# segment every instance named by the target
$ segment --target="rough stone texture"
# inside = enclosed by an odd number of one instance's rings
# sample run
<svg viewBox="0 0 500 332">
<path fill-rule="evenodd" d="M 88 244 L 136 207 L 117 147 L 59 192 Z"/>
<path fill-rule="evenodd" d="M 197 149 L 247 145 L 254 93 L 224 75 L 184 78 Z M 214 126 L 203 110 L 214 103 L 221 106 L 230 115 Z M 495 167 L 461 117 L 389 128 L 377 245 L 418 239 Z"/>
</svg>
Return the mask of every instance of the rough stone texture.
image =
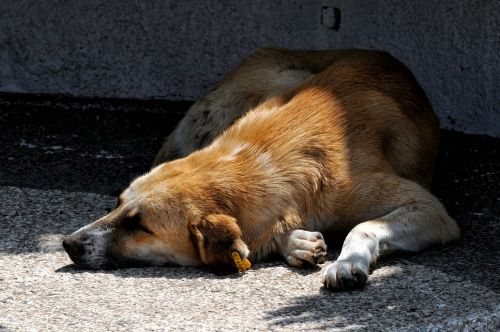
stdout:
<svg viewBox="0 0 500 332">
<path fill-rule="evenodd" d="M 430 97 L 444 127 L 467 132 L 500 136 L 500 33 L 500 2 L 495 0 L 447 0 L 439 1 L 385 0 L 381 1 L 359 0 L 346 1 L 334 0 L 312 1 L 293 0 L 271 1 L 260 0 L 252 1 L 196 1 L 192 0 L 112 1 L 95 0 L 80 2 L 57 0 L 51 1 L 20 0 L 0 2 L 0 92 L 59 93 L 78 96 L 132 98 L 193 99 L 201 95 L 225 73 L 258 47 L 269 46 L 309 49 L 325 49 L 351 47 L 373 48 L 389 51 L 404 62 L 412 69 Z M 340 27 L 337 31 L 320 24 L 323 5 L 339 8 L 341 13 Z"/>
<path fill-rule="evenodd" d="M 173 127 L 188 104 L 178 103 L 99 102 L 64 98 L 55 100 L 30 96 L 4 96 L 0 95 L 0 230 L 0 331 L 91 331 L 169 330 L 248 331 L 252 330 L 405 331 L 498 331 L 500 327 L 500 215 L 499 167 L 500 138 L 463 134 L 444 130 L 433 190 L 461 226 L 462 240 L 444 247 L 436 247 L 414 255 L 398 255 L 380 260 L 370 277 L 368 286 L 361 292 L 331 293 L 322 289 L 318 270 L 291 269 L 279 262 L 257 264 L 244 276 L 217 277 L 200 268 L 161 267 L 104 271 L 84 271 L 76 269 L 61 249 L 61 236 L 103 215 L 116 204 L 116 194 L 134 177 L 148 169 L 161 140 Z M 337 256 L 343 239 L 342 234 L 328 237 L 330 262 Z"/>
<path fill-rule="evenodd" d="M 61 235 L 70 232 L 102 214 L 106 207 L 114 203 L 115 198 L 96 194 L 0 187 L 2 227 L 0 233 L 0 324 L 7 330 L 24 331 L 28 330 L 101 331 L 161 330 L 184 331 L 204 330 L 213 331 L 325 330 L 334 331 L 391 331 L 416 330 L 431 331 L 438 328 L 445 331 L 494 331 L 500 327 L 500 294 L 480 283 L 471 281 L 463 275 L 446 273 L 431 265 L 414 263 L 404 259 L 385 259 L 371 274 L 368 286 L 362 291 L 332 293 L 321 288 L 319 270 L 292 269 L 281 263 L 256 264 L 250 271 L 241 276 L 217 277 L 199 268 L 162 267 L 125 269 L 112 271 L 86 271 L 75 268 L 61 248 Z M 469 256 L 458 256 L 456 260 L 468 263 Z M 339 253 L 330 252 L 330 260 Z"/>
</svg>

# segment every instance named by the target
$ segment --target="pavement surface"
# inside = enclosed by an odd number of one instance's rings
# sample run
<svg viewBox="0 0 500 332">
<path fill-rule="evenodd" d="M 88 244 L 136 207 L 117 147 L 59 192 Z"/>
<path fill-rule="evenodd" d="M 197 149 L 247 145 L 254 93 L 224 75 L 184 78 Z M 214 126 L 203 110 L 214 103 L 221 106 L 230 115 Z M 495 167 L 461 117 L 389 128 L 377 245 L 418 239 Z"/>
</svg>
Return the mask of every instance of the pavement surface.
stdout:
<svg viewBox="0 0 500 332">
<path fill-rule="evenodd" d="M 147 170 L 162 141 L 182 116 L 189 103 L 70 99 L 62 97 L 44 97 L 0 94 L 0 331 L 90 331 L 168 330 L 247 331 L 253 330 L 412 331 L 500 331 L 500 172 L 500 139 L 443 131 L 440 159 L 437 165 L 433 190 L 462 228 L 463 238 L 450 246 L 433 248 L 416 255 L 398 255 L 382 259 L 370 275 L 369 284 L 361 291 L 333 293 L 321 288 L 319 269 L 294 269 L 278 261 L 256 264 L 248 273 L 220 278 L 203 269 L 171 266 L 100 271 L 87 271 L 76 268 L 61 248 L 61 237 L 105 214 L 116 202 L 116 195 L 136 176 Z M 330 238 L 329 261 L 335 258 L 342 242 L 342 235 L 334 234 Z"/>
</svg>

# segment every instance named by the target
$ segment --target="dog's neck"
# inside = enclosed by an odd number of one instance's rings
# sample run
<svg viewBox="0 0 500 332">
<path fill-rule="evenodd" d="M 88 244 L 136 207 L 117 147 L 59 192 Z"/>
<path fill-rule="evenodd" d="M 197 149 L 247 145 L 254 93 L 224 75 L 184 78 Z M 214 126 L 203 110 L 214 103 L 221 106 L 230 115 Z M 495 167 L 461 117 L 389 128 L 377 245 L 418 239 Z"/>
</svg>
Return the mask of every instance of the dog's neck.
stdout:
<svg viewBox="0 0 500 332">
<path fill-rule="evenodd" d="M 225 213 L 237 219 L 245 239 L 250 247 L 255 249 L 259 245 L 253 245 L 253 242 L 264 243 L 270 242 L 265 238 L 270 234 L 285 233 L 294 228 L 306 228 L 307 219 L 317 211 L 317 206 L 311 206 L 311 202 L 320 203 L 319 197 L 327 184 L 320 163 L 300 156 L 301 162 L 294 162 L 293 150 L 285 160 L 279 156 L 271 154 L 258 145 L 247 142 L 225 140 L 193 154 L 188 159 L 191 165 L 197 165 L 194 176 L 198 178 L 200 187 L 199 196 L 204 195 L 208 206 L 212 205 L 219 209 L 218 213 Z M 272 251 L 276 248 L 270 247 L 261 249 L 260 254 L 265 255 L 267 251 Z M 261 225 L 266 225 L 267 229 L 260 229 Z M 264 218 L 265 223 L 261 222 Z"/>
</svg>

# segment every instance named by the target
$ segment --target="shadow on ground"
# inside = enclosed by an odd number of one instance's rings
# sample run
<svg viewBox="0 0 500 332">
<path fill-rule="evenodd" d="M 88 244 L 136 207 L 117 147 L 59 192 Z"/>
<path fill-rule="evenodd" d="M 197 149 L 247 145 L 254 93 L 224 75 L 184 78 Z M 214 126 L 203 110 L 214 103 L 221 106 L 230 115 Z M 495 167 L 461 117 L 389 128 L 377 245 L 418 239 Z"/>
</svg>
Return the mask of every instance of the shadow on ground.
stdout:
<svg viewBox="0 0 500 332">
<path fill-rule="evenodd" d="M 489 294 L 481 286 L 464 282 L 462 278 L 446 274 L 424 266 L 415 265 L 405 260 L 393 259 L 381 264 L 372 273 L 369 284 L 362 290 L 346 292 L 331 292 L 323 288 L 317 294 L 297 297 L 289 304 L 267 312 L 265 317 L 273 326 L 289 328 L 315 323 L 317 328 L 323 330 L 347 330 L 351 331 L 382 330 L 399 330 L 403 328 L 411 329 L 407 322 L 414 322 L 420 326 L 444 327 L 448 330 L 461 330 L 473 322 L 477 324 L 477 316 L 490 310 L 496 310 L 495 302 L 500 298 L 496 293 Z M 438 325 L 444 321 L 448 322 L 446 326 Z M 490 301 L 484 301 L 485 296 L 490 297 Z"/>
<path fill-rule="evenodd" d="M 45 238 L 56 240 L 58 234 L 67 234 L 105 214 L 116 203 L 114 197 L 136 176 L 148 170 L 163 139 L 174 127 L 190 104 L 189 102 L 147 102 L 75 99 L 58 97 L 43 97 L 16 95 L 0 95 L 0 165 L 0 185 L 13 187 L 3 187 L 0 217 L 3 221 L 1 252 L 14 253 L 45 250 L 39 243 Z M 497 291 L 500 290 L 500 266 L 497 261 L 500 254 L 500 170 L 496 161 L 500 159 L 500 139 L 485 136 L 469 135 L 443 130 L 441 149 L 435 173 L 433 190 L 462 228 L 463 238 L 459 243 L 443 248 L 434 248 L 417 255 L 405 257 L 409 261 L 433 268 Z M 309 299 L 299 299 L 297 310 L 308 307 Z M 35 188 L 43 191 L 22 190 L 14 187 Z"/>
</svg>

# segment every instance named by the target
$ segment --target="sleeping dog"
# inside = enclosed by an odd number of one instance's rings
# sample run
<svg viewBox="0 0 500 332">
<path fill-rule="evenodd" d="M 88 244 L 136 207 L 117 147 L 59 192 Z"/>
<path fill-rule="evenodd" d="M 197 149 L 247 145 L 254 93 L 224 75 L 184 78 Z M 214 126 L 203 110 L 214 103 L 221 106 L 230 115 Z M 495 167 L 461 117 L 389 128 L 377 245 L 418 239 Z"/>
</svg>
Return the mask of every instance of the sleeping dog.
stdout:
<svg viewBox="0 0 500 332">
<path fill-rule="evenodd" d="M 90 269 L 113 268 L 134 265 L 161 265 L 170 263 L 188 266 L 204 265 L 219 271 L 235 271 L 232 252 L 256 262 L 277 253 L 291 266 L 299 267 L 321 263 L 325 260 L 326 246 L 322 231 L 349 231 L 338 259 L 322 269 L 322 282 L 330 289 L 348 289 L 362 287 L 367 281 L 370 267 L 380 255 L 396 251 L 415 252 L 436 244 L 444 244 L 459 237 L 460 230 L 440 202 L 429 191 L 434 160 L 437 153 L 439 133 L 438 121 L 423 91 L 410 71 L 392 56 L 383 52 L 362 50 L 310 51 L 262 49 L 250 56 L 229 74 L 206 96 L 194 104 L 167 140 L 155 159 L 154 166 L 148 173 L 135 179 L 120 196 L 117 207 L 107 215 L 66 237 L 62 244 L 75 264 Z"/>
</svg>

